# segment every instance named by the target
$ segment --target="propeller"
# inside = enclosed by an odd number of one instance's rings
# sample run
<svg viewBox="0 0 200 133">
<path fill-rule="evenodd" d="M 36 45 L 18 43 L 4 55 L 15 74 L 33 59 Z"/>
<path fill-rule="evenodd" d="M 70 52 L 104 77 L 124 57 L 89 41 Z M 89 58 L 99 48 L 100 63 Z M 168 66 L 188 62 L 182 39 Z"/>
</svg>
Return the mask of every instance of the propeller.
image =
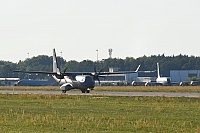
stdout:
<svg viewBox="0 0 200 133">
<path fill-rule="evenodd" d="M 103 77 L 104 76 L 99 76 L 103 70 L 102 68 L 99 72 L 97 72 L 96 67 L 95 65 L 94 68 L 94 75 L 92 72 L 91 77 L 92 75 L 94 80 L 98 80 L 100 86 L 100 81 L 99 77 Z"/>
<path fill-rule="evenodd" d="M 57 78 L 61 80 L 57 83 L 61 84 L 60 83 L 63 78 L 64 80 L 65 73 L 67 69 L 66 67 L 64 70 L 64 72 L 60 72 L 59 69 L 56 75 L 56 79 Z"/>
</svg>

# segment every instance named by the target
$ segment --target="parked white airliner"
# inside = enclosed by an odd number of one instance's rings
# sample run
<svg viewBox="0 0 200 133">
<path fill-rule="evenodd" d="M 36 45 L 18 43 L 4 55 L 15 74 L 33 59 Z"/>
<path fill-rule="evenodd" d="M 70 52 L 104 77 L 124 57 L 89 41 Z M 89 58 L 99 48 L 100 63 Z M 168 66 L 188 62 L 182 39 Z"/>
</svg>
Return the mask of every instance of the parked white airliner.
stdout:
<svg viewBox="0 0 200 133">
<path fill-rule="evenodd" d="M 168 77 L 162 77 L 160 76 L 159 63 L 157 63 L 157 77 L 156 82 L 157 84 L 166 85 L 171 85 L 171 79 Z"/>
<path fill-rule="evenodd" d="M 167 85 L 171 85 L 171 79 L 168 77 L 162 77 L 160 76 L 160 72 L 159 63 L 157 63 L 157 77 L 155 81 L 146 81 L 144 82 L 140 81 L 142 82 L 133 81 L 132 84 L 134 86 L 138 85 L 136 84 L 141 84 L 142 83 L 146 86 L 157 85 L 161 85 L 166 86 Z"/>
</svg>

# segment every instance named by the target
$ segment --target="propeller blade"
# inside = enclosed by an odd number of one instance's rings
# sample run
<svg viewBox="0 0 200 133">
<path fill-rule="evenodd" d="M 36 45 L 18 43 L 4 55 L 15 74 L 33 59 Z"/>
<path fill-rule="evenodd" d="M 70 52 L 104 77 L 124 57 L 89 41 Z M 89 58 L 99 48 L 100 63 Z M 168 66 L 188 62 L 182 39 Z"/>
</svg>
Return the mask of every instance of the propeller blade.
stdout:
<svg viewBox="0 0 200 133">
<path fill-rule="evenodd" d="M 101 76 L 100 76 L 102 71 L 104 70 L 102 69 L 98 72 L 97 73 L 96 64 L 94 67 L 94 73 L 91 73 L 91 76 L 93 76 L 93 79 L 98 81 L 100 86 L 100 81 L 99 77 L 103 77 Z"/>
<path fill-rule="evenodd" d="M 94 69 L 95 75 L 97 73 L 96 69 L 96 65 L 95 64 Z"/>
<path fill-rule="evenodd" d="M 67 66 L 64 70 L 63 74 L 66 72 L 67 68 Z"/>
<path fill-rule="evenodd" d="M 97 79 L 99 83 L 100 86 L 100 79 L 98 77 Z"/>
<path fill-rule="evenodd" d="M 60 79 L 58 83 L 60 86 L 61 79 Z"/>
<path fill-rule="evenodd" d="M 98 77 L 103 70 L 103 68 L 99 71 L 98 75 Z"/>
<path fill-rule="evenodd" d="M 57 73 L 56 77 L 59 79 L 64 79 L 65 73 L 67 69 L 66 67 L 64 70 L 64 72 L 61 72 Z"/>
</svg>

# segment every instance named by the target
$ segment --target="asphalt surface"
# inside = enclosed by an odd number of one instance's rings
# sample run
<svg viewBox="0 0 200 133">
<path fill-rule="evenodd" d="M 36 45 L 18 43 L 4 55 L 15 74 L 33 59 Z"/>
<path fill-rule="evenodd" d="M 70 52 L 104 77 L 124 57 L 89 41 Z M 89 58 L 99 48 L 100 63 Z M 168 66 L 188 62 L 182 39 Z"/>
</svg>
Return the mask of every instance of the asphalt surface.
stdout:
<svg viewBox="0 0 200 133">
<path fill-rule="evenodd" d="M 91 95 L 108 96 L 150 96 L 154 97 L 158 96 L 171 97 L 185 97 L 200 98 L 200 93 L 196 93 L 182 92 L 117 92 L 101 91 L 91 91 L 91 93 L 81 93 L 81 91 L 75 91 L 71 90 L 73 91 L 67 91 L 66 95 Z M 0 94 L 55 94 L 57 95 L 62 94 L 61 91 L 33 91 L 29 90 L 29 91 L 11 90 L 0 90 Z"/>
</svg>

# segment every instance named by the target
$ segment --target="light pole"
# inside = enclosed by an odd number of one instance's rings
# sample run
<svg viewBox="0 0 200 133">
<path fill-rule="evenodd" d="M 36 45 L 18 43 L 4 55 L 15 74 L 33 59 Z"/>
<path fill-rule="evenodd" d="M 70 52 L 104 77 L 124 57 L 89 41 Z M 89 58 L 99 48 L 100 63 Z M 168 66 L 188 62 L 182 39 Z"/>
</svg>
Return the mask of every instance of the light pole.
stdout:
<svg viewBox="0 0 200 133">
<path fill-rule="evenodd" d="M 97 54 L 97 63 L 98 61 L 98 50 L 96 50 Z"/>
<path fill-rule="evenodd" d="M 26 69 L 29 70 L 27 69 L 29 66 L 29 51 L 28 54 L 27 52 L 28 56 L 27 60 L 28 64 Z M 28 75 L 28 80 L 29 78 L 29 73 Z"/>
<path fill-rule="evenodd" d="M 60 52 L 61 56 L 60 61 L 61 62 L 60 67 L 61 70 L 62 64 L 62 51 Z"/>
</svg>

